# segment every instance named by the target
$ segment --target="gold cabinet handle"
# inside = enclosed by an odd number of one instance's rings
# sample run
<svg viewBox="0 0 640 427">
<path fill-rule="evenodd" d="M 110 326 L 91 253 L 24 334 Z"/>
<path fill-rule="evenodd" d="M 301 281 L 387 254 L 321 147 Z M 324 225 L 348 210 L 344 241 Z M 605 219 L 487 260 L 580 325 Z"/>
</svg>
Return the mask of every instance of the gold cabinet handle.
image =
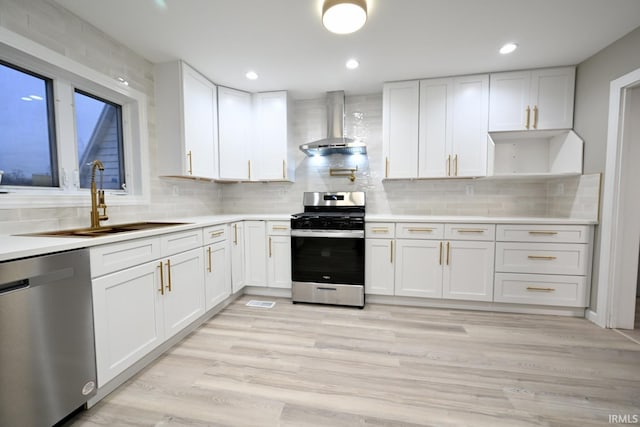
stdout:
<svg viewBox="0 0 640 427">
<path fill-rule="evenodd" d="M 237 228 L 237 224 L 234 224 L 234 245 L 237 245 L 238 241 L 238 235 Z"/>
<path fill-rule="evenodd" d="M 449 265 L 450 257 L 450 242 L 447 242 L 446 247 L 447 248 L 446 251 L 447 251 L 446 256 L 446 265 Z"/>
<path fill-rule="evenodd" d="M 392 239 L 390 242 L 390 263 L 393 263 L 394 253 L 394 243 Z"/>
<path fill-rule="evenodd" d="M 443 246 L 443 242 L 440 242 L 439 245 L 439 265 L 442 265 L 442 256 Z"/>
<path fill-rule="evenodd" d="M 432 232 L 435 230 L 432 228 L 408 228 L 407 230 L 410 232 Z"/>
<path fill-rule="evenodd" d="M 372 232 L 377 233 L 385 233 L 389 232 L 389 229 L 386 227 L 375 227 L 371 229 Z"/>
<path fill-rule="evenodd" d="M 458 229 L 457 232 L 460 233 L 483 233 L 487 230 L 481 229 Z"/>
<path fill-rule="evenodd" d="M 221 231 L 214 231 L 210 232 L 212 238 L 218 237 L 224 235 L 224 230 L 219 230 Z"/>
<path fill-rule="evenodd" d="M 558 257 L 552 256 L 544 256 L 530 255 L 529 254 L 528 259 L 545 260 L 554 260 Z"/>
<path fill-rule="evenodd" d="M 190 149 L 187 154 L 189 166 L 188 171 L 189 175 L 193 175 L 192 164 L 192 152 Z"/>
<path fill-rule="evenodd" d="M 287 230 L 290 228 L 286 226 L 274 226 L 273 225 L 272 230 Z"/>
<path fill-rule="evenodd" d="M 286 160 L 283 160 L 282 163 L 282 178 L 285 179 L 286 179 Z"/>
<path fill-rule="evenodd" d="M 172 291 L 171 274 L 171 267 L 170 260 L 167 260 L 166 264 L 167 268 L 167 288 L 170 293 Z"/>
<path fill-rule="evenodd" d="M 454 159 L 454 176 L 458 176 L 458 156 L 459 155 L 455 154 Z"/>
<path fill-rule="evenodd" d="M 208 248 L 208 272 L 212 272 L 212 250 L 210 245 Z"/>
<path fill-rule="evenodd" d="M 535 287 L 531 286 L 526 288 L 527 291 L 531 291 L 546 292 L 554 292 L 555 290 L 555 288 L 551 288 Z"/>
<path fill-rule="evenodd" d="M 389 176 L 389 161 L 388 157 L 385 157 L 385 178 L 388 178 Z"/>
<path fill-rule="evenodd" d="M 269 258 L 273 257 L 272 256 L 272 239 L 273 238 L 269 237 Z"/>
<path fill-rule="evenodd" d="M 556 235 L 559 233 L 555 231 L 529 231 L 528 233 L 531 235 Z"/>
<path fill-rule="evenodd" d="M 526 119 L 525 128 L 528 129 L 529 129 L 530 125 L 530 108 L 531 107 L 527 106 L 526 111 Z"/>
<path fill-rule="evenodd" d="M 538 110 L 537 106 L 538 105 L 534 106 L 533 111 L 534 116 L 533 123 L 533 129 L 537 129 L 538 115 Z"/>
<path fill-rule="evenodd" d="M 448 155 L 447 158 L 446 175 L 446 176 L 450 176 L 451 174 L 451 155 Z"/>
<path fill-rule="evenodd" d="M 160 291 L 161 295 L 164 295 L 164 280 L 163 265 L 162 261 L 160 261 L 158 266 L 160 270 L 160 287 L 158 290 Z"/>
<path fill-rule="evenodd" d="M 251 160 L 248 160 L 248 180 L 251 180 Z"/>
</svg>

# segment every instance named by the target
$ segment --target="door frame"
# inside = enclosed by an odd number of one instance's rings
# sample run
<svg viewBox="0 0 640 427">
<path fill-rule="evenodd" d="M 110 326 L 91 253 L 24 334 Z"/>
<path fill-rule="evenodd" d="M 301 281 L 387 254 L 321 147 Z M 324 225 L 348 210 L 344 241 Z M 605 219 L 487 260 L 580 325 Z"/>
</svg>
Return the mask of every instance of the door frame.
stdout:
<svg viewBox="0 0 640 427">
<path fill-rule="evenodd" d="M 637 263 L 638 246 L 631 248 L 630 243 L 623 238 L 629 217 L 622 202 L 620 192 L 623 188 L 625 170 L 622 167 L 625 150 L 624 142 L 625 122 L 625 114 L 627 106 L 627 90 L 640 86 L 640 68 L 610 82 L 609 112 L 603 197 L 600 220 L 600 250 L 597 301 L 596 311 L 588 310 L 587 318 L 602 327 L 615 328 L 633 328 L 635 303 L 636 281 L 633 281 L 633 298 L 628 297 L 630 285 L 622 270 L 622 261 L 624 252 L 632 249 Z"/>
</svg>

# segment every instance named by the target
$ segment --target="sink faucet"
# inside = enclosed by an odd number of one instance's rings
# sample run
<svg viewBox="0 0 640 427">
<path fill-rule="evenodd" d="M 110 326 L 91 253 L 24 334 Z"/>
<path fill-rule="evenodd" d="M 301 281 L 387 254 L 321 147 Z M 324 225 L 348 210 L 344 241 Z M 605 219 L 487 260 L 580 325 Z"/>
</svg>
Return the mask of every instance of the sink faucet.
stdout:
<svg viewBox="0 0 640 427">
<path fill-rule="evenodd" d="M 104 166 L 102 162 L 98 160 L 94 160 L 91 164 L 92 169 L 90 189 L 91 193 L 91 229 L 100 228 L 100 221 L 109 220 L 106 211 L 107 207 L 105 203 L 104 195 L 104 191 L 102 188 L 102 183 L 104 168 Z M 96 181 L 95 179 L 96 169 L 100 170 L 100 190 L 97 190 Z M 102 209 L 102 214 L 99 213 L 99 209 Z"/>
</svg>

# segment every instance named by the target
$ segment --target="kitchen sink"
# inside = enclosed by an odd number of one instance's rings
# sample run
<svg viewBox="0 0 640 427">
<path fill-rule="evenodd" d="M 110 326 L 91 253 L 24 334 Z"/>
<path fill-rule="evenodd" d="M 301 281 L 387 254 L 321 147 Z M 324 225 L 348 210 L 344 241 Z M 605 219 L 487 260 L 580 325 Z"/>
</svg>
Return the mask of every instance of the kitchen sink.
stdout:
<svg viewBox="0 0 640 427">
<path fill-rule="evenodd" d="M 183 222 L 138 222 L 136 223 L 117 224 L 104 226 L 96 228 L 85 228 L 62 230 L 31 233 L 25 234 L 21 234 L 21 236 L 59 237 L 98 237 L 121 233 L 145 230 L 172 226 L 190 224 Z"/>
</svg>

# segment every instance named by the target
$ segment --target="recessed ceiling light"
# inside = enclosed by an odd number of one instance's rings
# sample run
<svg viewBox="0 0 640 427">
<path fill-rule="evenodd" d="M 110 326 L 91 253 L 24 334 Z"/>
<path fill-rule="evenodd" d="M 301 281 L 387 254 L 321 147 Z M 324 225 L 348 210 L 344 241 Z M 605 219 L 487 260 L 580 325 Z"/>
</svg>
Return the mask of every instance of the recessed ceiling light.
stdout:
<svg viewBox="0 0 640 427">
<path fill-rule="evenodd" d="M 359 61 L 355 59 L 349 59 L 346 63 L 346 67 L 351 70 L 355 69 L 359 67 Z"/>
<path fill-rule="evenodd" d="M 365 23 L 367 19 L 367 6 L 365 0 L 325 0 L 323 5 L 322 18 L 323 25 L 330 31 L 337 34 L 347 34 L 352 33 L 360 29 Z"/>
<path fill-rule="evenodd" d="M 23 96 L 25 97 L 21 97 L 21 100 L 26 101 L 33 101 L 33 99 L 27 96 Z"/>
<path fill-rule="evenodd" d="M 38 95 L 31 95 L 28 97 L 34 100 L 43 100 L 43 97 L 42 97 Z"/>
<path fill-rule="evenodd" d="M 518 44 L 514 43 L 507 43 L 501 47 L 499 51 L 500 54 L 508 54 L 513 52 L 518 48 Z"/>
<path fill-rule="evenodd" d="M 129 84 L 129 82 L 124 78 L 120 76 L 116 78 L 117 81 L 126 86 L 130 85 Z"/>
<path fill-rule="evenodd" d="M 255 80 L 258 79 L 258 75 L 256 72 L 252 71 L 248 71 L 245 75 L 247 79 L 251 80 Z"/>
</svg>

